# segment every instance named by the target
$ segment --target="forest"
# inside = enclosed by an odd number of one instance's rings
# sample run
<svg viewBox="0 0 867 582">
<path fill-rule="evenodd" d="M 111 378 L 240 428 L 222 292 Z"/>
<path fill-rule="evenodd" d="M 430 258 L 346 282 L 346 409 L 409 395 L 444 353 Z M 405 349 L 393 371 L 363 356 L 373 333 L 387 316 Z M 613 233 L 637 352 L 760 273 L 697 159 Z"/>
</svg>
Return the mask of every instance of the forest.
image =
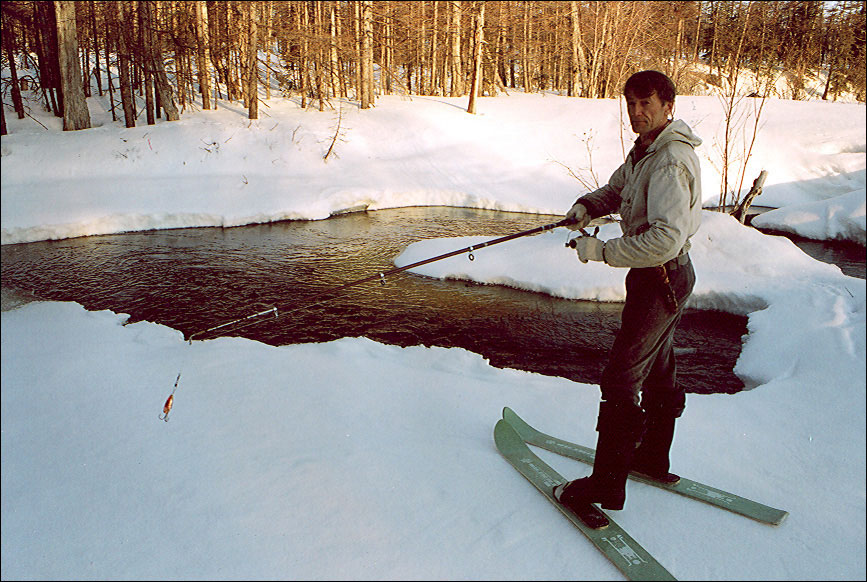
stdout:
<svg viewBox="0 0 867 582">
<path fill-rule="evenodd" d="M 176 121 L 188 108 L 215 109 L 219 100 L 242 103 L 251 119 L 258 118 L 260 105 L 274 90 L 299 101 L 301 107 L 330 108 L 334 99 L 355 99 L 363 109 L 375 106 L 378 94 L 468 96 L 468 112 L 475 113 L 475 97 L 507 94 L 511 91 L 550 92 L 585 98 L 613 98 L 629 74 L 649 67 L 669 74 L 684 95 L 712 88 L 733 92 L 740 72 L 751 71 L 764 97 L 837 99 L 843 93 L 865 102 L 865 1 L 517 1 L 221 1 L 185 0 L 111 1 L 2 1 L 3 135 L 6 131 L 6 104 L 22 119 L 27 113 L 20 92 L 36 91 L 46 109 L 63 118 L 66 131 L 91 127 L 85 100 L 94 91 L 109 97 L 113 116 L 132 128 L 144 108 L 149 125 L 161 116 Z M 824 79 L 822 95 L 810 95 L 805 80 L 814 75 Z"/>
</svg>

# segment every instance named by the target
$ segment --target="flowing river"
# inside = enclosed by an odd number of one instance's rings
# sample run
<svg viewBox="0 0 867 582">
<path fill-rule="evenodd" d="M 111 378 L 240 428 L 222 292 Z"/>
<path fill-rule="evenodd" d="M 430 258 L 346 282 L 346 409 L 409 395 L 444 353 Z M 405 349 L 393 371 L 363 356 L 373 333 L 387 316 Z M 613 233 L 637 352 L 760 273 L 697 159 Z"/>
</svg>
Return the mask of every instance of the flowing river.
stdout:
<svg viewBox="0 0 867 582">
<path fill-rule="evenodd" d="M 230 228 L 193 228 L 98 236 L 2 246 L 3 310 L 34 300 L 76 301 L 89 310 L 109 310 L 130 315 L 130 322 L 145 320 L 175 328 L 187 335 L 273 307 L 302 306 L 318 293 L 395 267 L 392 260 L 408 245 L 421 239 L 457 236 L 503 236 L 558 221 L 561 217 L 454 208 L 424 207 L 353 213 L 318 221 L 294 221 Z M 351 287 L 338 297 L 232 333 L 276 346 L 362 336 L 387 344 L 459 347 L 481 354 L 494 366 L 515 368 L 597 384 L 618 325 L 622 305 L 560 299 L 504 287 L 432 279 L 403 272 L 389 278 L 384 286 L 375 281 Z M 675 336 L 679 379 L 690 393 L 735 393 L 744 387 L 733 371 L 746 329 L 746 318 L 721 312 L 687 309 Z M 833 246 L 805 241 L 821 259 L 845 264 L 857 276 L 864 276 L 863 246 L 834 251 Z M 485 260 L 482 249 L 475 260 Z"/>
</svg>

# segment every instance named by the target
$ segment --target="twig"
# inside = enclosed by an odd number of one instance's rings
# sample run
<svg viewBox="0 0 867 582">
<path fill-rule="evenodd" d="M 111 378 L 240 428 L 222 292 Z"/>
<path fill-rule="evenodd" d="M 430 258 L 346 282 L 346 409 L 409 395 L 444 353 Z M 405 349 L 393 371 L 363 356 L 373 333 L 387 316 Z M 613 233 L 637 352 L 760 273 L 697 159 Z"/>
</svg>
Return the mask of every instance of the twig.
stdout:
<svg viewBox="0 0 867 582">
<path fill-rule="evenodd" d="M 340 133 L 342 121 L 342 111 L 343 113 L 342 102 L 338 112 L 338 121 L 336 129 L 332 138 L 331 143 L 326 153 L 323 158 L 325 162 L 331 154 L 338 138 Z"/>
</svg>

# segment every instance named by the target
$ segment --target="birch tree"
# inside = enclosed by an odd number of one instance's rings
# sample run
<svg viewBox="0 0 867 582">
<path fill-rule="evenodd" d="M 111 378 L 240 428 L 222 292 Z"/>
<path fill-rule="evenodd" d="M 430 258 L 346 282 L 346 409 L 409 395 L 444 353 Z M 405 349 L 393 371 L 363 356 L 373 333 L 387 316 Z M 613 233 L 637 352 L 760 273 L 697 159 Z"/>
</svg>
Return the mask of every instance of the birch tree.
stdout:
<svg viewBox="0 0 867 582">
<path fill-rule="evenodd" d="M 360 61 L 358 65 L 360 72 L 360 84 L 359 89 L 360 93 L 361 109 L 367 109 L 373 106 L 375 99 L 373 73 L 373 36 L 371 6 L 372 2 L 368 0 L 363 0 L 359 2 L 360 16 Z"/>
<path fill-rule="evenodd" d="M 209 69 L 211 59 L 210 54 L 210 46 L 207 5 L 205 0 L 195 0 L 196 24 L 197 46 L 197 68 L 200 91 L 202 98 L 202 108 L 209 111 L 211 108 L 210 100 L 211 96 L 211 81 Z"/>
</svg>

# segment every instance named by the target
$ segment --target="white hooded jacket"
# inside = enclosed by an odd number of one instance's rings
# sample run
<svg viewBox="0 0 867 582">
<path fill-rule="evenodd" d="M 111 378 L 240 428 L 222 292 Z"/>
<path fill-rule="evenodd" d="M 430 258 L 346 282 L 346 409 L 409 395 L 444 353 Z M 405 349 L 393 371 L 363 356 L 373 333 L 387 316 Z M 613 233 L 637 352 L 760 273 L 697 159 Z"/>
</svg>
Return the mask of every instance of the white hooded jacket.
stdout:
<svg viewBox="0 0 867 582">
<path fill-rule="evenodd" d="M 697 232 L 701 221 L 701 178 L 699 161 L 694 148 L 703 143 L 681 119 L 667 125 L 656 138 L 639 161 L 634 163 L 634 146 L 623 164 L 614 172 L 606 185 L 579 198 L 593 218 L 613 213 L 620 213 L 623 236 L 605 242 L 604 257 L 607 264 L 617 267 L 651 267 L 660 265 L 688 251 L 690 247 L 689 239 Z"/>
</svg>

